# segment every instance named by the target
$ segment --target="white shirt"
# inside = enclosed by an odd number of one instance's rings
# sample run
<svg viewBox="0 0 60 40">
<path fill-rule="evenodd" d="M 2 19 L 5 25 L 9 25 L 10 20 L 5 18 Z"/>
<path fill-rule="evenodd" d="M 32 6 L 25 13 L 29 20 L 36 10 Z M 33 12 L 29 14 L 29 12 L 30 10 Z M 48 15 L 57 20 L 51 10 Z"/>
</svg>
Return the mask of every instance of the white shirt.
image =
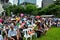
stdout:
<svg viewBox="0 0 60 40">
<path fill-rule="evenodd" d="M 0 40 L 3 40 L 3 38 L 1 34 L 0 36 Z"/>
<path fill-rule="evenodd" d="M 11 28 L 8 32 L 8 37 L 15 36 L 17 35 L 17 31 L 15 30 L 12 31 Z"/>
</svg>

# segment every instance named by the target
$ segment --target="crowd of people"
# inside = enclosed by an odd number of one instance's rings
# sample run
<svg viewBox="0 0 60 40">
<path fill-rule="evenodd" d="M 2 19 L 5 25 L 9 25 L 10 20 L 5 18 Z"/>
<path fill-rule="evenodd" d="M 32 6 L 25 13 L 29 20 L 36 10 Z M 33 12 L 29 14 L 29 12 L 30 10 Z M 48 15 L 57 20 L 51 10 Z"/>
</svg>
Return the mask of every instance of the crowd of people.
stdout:
<svg viewBox="0 0 60 40">
<path fill-rule="evenodd" d="M 49 20 L 51 19 L 47 20 L 49 19 L 45 19 L 41 17 L 35 17 L 37 16 L 33 17 L 24 15 L 20 16 L 21 15 L 16 16 L 12 15 L 14 16 L 0 16 L 0 40 L 23 40 L 24 35 L 23 30 L 26 29 L 31 28 L 32 30 L 33 31 L 28 30 L 28 33 L 29 35 L 33 33 L 36 33 L 38 35 L 35 37 L 39 38 L 41 35 L 46 33 L 51 26 L 49 26 L 51 21 Z M 46 22 L 50 21 L 49 22 L 49 23 Z"/>
</svg>

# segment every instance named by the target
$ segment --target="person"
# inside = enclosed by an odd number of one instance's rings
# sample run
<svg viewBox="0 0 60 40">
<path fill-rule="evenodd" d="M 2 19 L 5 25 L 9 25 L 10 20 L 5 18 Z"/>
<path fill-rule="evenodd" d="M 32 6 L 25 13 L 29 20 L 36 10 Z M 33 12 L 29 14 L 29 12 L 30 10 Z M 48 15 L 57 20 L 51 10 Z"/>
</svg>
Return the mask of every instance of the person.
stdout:
<svg viewBox="0 0 60 40">
<path fill-rule="evenodd" d="M 10 28 L 8 32 L 8 40 L 23 40 L 20 36 L 20 34 L 19 29 L 14 30 L 16 29 L 14 29 L 14 25 L 13 22 L 10 26 Z"/>
<path fill-rule="evenodd" d="M 39 29 L 35 30 L 36 34 L 37 34 L 37 38 L 39 38 L 43 32 L 41 25 L 40 26 L 41 21 L 39 19 L 36 23 L 36 24 L 38 28 Z"/>
<path fill-rule="evenodd" d="M 3 20 L 1 16 L 0 19 L 0 23 L 3 23 Z"/>
<path fill-rule="evenodd" d="M 1 24 L 0 22 L 0 31 L 2 35 L 3 26 L 2 22 Z"/>
<path fill-rule="evenodd" d="M 3 40 L 3 36 L 1 35 L 1 31 L 0 33 L 0 40 Z"/>
<path fill-rule="evenodd" d="M 3 30 L 3 35 L 2 33 L 4 40 L 8 40 L 8 35 L 7 35 L 9 30 L 8 25 L 5 24 Z"/>
<path fill-rule="evenodd" d="M 21 20 L 19 19 L 21 18 L 16 16 L 15 20 L 16 18 L 16 22 L 17 21 Z"/>
<path fill-rule="evenodd" d="M 14 25 L 12 23 L 10 26 L 11 29 L 9 29 L 8 34 L 8 39 L 11 40 L 17 40 L 17 36 L 16 38 L 17 35 L 17 31 L 15 30 L 14 29 Z"/>
</svg>

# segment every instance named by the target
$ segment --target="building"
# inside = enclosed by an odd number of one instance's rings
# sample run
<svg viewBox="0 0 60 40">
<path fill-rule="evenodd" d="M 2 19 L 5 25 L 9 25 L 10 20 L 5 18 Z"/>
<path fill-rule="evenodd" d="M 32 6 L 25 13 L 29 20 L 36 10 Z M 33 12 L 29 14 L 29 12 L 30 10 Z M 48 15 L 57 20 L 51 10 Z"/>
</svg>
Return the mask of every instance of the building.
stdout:
<svg viewBox="0 0 60 40">
<path fill-rule="evenodd" d="M 17 5 L 23 4 L 24 5 L 27 3 L 31 3 L 37 5 L 37 7 L 44 7 L 54 3 L 54 1 L 57 1 L 55 0 L 9 0 L 9 1 L 12 5 L 16 4 Z"/>
<path fill-rule="evenodd" d="M 2 7 L 2 4 L 0 4 L 0 16 L 1 14 L 4 10 Z"/>
<path fill-rule="evenodd" d="M 42 0 L 36 0 L 36 4 L 38 8 L 41 7 L 42 7 Z"/>
<path fill-rule="evenodd" d="M 22 4 L 25 5 L 27 3 L 31 3 L 38 6 L 39 7 L 43 6 L 40 4 L 42 4 L 42 0 L 9 0 L 10 4 L 11 2 L 13 6 L 14 4 L 18 5 Z"/>
<path fill-rule="evenodd" d="M 1 4 L 8 3 L 9 0 L 0 0 L 0 2 Z"/>
<path fill-rule="evenodd" d="M 20 0 L 18 1 L 20 5 L 21 4 L 25 5 L 27 3 L 31 3 L 35 5 L 37 5 L 37 7 L 42 7 L 42 0 Z"/>
<path fill-rule="evenodd" d="M 27 1 L 27 3 L 31 3 L 37 5 L 37 7 L 44 7 L 54 3 L 54 1 L 57 1 L 55 0 L 20 0 L 18 1 L 20 5 L 21 4 L 23 3 L 24 5 Z"/>
<path fill-rule="evenodd" d="M 8 0 L 0 0 L 0 16 L 1 14 L 4 10 L 3 7 L 2 9 L 3 4 L 8 2 Z"/>
<path fill-rule="evenodd" d="M 9 0 L 0 0 L 0 3 L 2 7 L 3 5 L 6 6 L 3 4 L 7 4 Z"/>
<path fill-rule="evenodd" d="M 20 4 L 25 2 L 29 3 L 36 4 L 36 0 L 20 0 L 19 2 Z"/>
<path fill-rule="evenodd" d="M 13 6 L 14 4 L 17 5 L 18 4 L 18 0 L 9 0 L 9 4 L 10 2 Z"/>
<path fill-rule="evenodd" d="M 31 3 L 35 5 L 37 5 L 37 7 L 44 7 L 48 5 L 49 4 L 53 3 L 53 1 L 51 0 L 9 0 L 10 4 L 11 2 L 13 6 L 14 4 L 19 5 L 21 5 L 19 4 L 26 5 L 26 3 Z"/>
<path fill-rule="evenodd" d="M 49 5 L 55 3 L 53 2 L 57 0 L 42 0 L 42 7 L 45 7 Z"/>
</svg>

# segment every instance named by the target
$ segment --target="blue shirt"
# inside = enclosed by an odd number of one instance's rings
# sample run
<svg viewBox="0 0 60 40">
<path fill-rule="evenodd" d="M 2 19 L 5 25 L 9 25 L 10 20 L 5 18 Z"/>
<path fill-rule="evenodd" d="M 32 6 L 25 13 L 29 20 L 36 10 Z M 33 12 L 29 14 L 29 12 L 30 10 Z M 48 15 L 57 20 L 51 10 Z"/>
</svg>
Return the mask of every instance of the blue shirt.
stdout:
<svg viewBox="0 0 60 40">
<path fill-rule="evenodd" d="M 3 36 L 1 34 L 0 36 L 0 40 L 3 40 Z"/>
<path fill-rule="evenodd" d="M 9 30 L 8 33 L 8 37 L 15 36 L 17 35 L 17 31 L 15 30 L 11 31 L 13 30 Z"/>
</svg>

